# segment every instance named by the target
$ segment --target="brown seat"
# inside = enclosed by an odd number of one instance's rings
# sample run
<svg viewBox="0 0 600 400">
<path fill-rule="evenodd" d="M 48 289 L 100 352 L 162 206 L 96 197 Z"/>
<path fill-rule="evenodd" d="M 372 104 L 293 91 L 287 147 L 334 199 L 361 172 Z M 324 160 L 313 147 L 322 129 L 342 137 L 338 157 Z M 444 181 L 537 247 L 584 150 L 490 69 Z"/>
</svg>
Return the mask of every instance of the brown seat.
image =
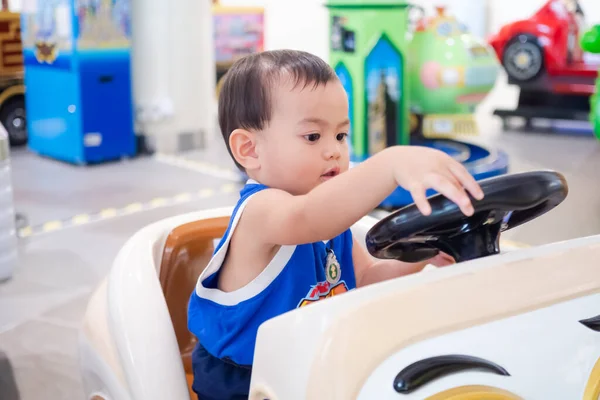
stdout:
<svg viewBox="0 0 600 400">
<path fill-rule="evenodd" d="M 167 238 L 163 252 L 161 263 L 159 278 L 175 332 L 187 379 L 191 397 L 196 398 L 191 390 L 192 374 L 191 355 L 197 339 L 187 330 L 187 307 L 189 298 L 195 287 L 198 277 L 208 264 L 214 251 L 213 240 L 223 237 L 229 222 L 229 217 L 219 217 L 185 224 L 173 229 Z"/>
</svg>

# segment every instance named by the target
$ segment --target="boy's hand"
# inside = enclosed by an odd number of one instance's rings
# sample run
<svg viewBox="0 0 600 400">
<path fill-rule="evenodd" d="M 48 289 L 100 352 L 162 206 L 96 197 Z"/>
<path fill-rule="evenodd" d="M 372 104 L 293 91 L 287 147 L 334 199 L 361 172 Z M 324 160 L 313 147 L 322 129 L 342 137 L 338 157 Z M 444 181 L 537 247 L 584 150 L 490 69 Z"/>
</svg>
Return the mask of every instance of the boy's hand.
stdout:
<svg viewBox="0 0 600 400">
<path fill-rule="evenodd" d="M 465 190 L 465 187 L 475 199 L 479 200 L 483 199 L 483 193 L 479 185 L 465 167 L 444 152 L 430 148 L 414 146 L 403 147 L 399 146 L 398 151 L 399 162 L 394 162 L 394 176 L 398 184 L 410 192 L 417 207 L 425 215 L 430 215 L 431 207 L 426 198 L 426 191 L 429 187 L 440 193 L 458 205 L 463 213 L 468 216 L 472 215 L 474 211 L 472 204 Z"/>
<path fill-rule="evenodd" d="M 433 265 L 437 267 L 443 267 L 455 264 L 456 262 L 453 257 L 445 253 L 441 252 L 440 253 L 431 259 L 427 261 L 427 264 L 429 264 Z"/>
</svg>

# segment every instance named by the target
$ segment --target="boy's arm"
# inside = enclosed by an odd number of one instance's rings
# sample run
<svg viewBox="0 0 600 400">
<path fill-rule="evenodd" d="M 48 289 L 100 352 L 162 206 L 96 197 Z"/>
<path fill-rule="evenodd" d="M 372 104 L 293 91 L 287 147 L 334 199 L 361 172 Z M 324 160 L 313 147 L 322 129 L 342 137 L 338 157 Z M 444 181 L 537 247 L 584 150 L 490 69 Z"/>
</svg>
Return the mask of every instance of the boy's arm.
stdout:
<svg viewBox="0 0 600 400">
<path fill-rule="evenodd" d="M 387 280 L 411 274 L 422 271 L 428 264 L 434 264 L 438 266 L 443 266 L 453 264 L 454 260 L 445 254 L 435 257 L 435 262 L 433 259 L 417 263 L 408 263 L 395 260 L 380 260 L 372 257 L 364 247 L 353 236 L 353 249 L 352 253 L 357 287 L 362 287 L 370 284 Z"/>
<path fill-rule="evenodd" d="M 266 245 L 290 245 L 315 242 L 330 239 L 340 234 L 373 209 L 398 186 L 402 186 L 409 191 L 422 213 L 428 215 L 431 210 L 424 191 L 428 188 L 432 188 L 457 203 L 466 215 L 471 215 L 474 209 L 463 187 L 464 185 L 475 198 L 482 198 L 481 188 L 462 165 L 441 151 L 423 147 L 407 146 L 397 146 L 385 149 L 359 165 L 319 185 L 307 194 L 295 196 L 281 190 L 271 189 L 258 192 L 248 204 L 242 218 L 243 222 L 255 228 L 256 241 Z"/>
</svg>

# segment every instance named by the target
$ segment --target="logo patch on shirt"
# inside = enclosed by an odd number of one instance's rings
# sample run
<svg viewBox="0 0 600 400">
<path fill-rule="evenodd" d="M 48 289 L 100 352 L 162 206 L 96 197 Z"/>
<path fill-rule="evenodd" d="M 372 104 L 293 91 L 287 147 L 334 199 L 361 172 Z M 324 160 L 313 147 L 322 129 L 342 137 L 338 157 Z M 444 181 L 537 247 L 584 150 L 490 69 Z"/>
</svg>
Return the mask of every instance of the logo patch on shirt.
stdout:
<svg viewBox="0 0 600 400">
<path fill-rule="evenodd" d="M 339 282 L 341 275 L 341 270 L 340 265 L 333 251 L 328 249 L 326 264 L 326 270 L 325 270 L 327 282 L 333 285 L 337 284 Z"/>
<path fill-rule="evenodd" d="M 299 302 L 298 308 L 302 307 L 327 298 L 347 292 L 348 288 L 344 280 L 336 284 L 332 284 L 327 281 L 323 281 L 312 287 L 306 296 Z M 339 274 L 338 279 L 339 281 Z"/>
</svg>

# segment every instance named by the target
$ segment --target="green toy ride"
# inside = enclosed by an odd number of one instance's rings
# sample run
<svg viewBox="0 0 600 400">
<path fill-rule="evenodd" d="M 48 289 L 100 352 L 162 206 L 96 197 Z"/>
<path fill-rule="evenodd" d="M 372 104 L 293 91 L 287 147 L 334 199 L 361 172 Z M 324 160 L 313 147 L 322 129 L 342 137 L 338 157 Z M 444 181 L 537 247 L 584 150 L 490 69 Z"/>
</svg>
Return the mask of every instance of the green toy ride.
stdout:
<svg viewBox="0 0 600 400">
<path fill-rule="evenodd" d="M 596 82 L 596 87 L 595 94 L 590 97 L 591 105 L 590 118 L 596 138 L 600 140 L 600 76 Z M 596 25 L 584 34 L 581 41 L 582 48 L 586 51 L 591 53 L 600 54 L 600 25 Z"/>
<path fill-rule="evenodd" d="M 447 14 L 444 7 L 437 7 L 437 15 L 430 18 L 422 18 L 418 21 L 408 48 L 408 61 L 410 96 L 410 104 L 412 115 L 411 132 L 420 132 L 426 137 L 445 137 L 460 134 L 477 134 L 478 130 L 473 115 L 476 107 L 488 94 L 494 86 L 500 70 L 500 65 L 493 50 L 486 42 L 471 35 L 465 25 L 457 21 L 455 17 Z"/>
<path fill-rule="evenodd" d="M 409 5 L 406 1 L 392 0 L 330 0 L 327 6 L 330 10 L 330 62 L 348 93 L 352 131 L 350 134 L 352 150 L 357 159 L 363 159 L 389 146 L 399 144 L 409 144 L 409 105 L 405 88 L 408 76 L 406 66 L 408 18 Z"/>
</svg>

